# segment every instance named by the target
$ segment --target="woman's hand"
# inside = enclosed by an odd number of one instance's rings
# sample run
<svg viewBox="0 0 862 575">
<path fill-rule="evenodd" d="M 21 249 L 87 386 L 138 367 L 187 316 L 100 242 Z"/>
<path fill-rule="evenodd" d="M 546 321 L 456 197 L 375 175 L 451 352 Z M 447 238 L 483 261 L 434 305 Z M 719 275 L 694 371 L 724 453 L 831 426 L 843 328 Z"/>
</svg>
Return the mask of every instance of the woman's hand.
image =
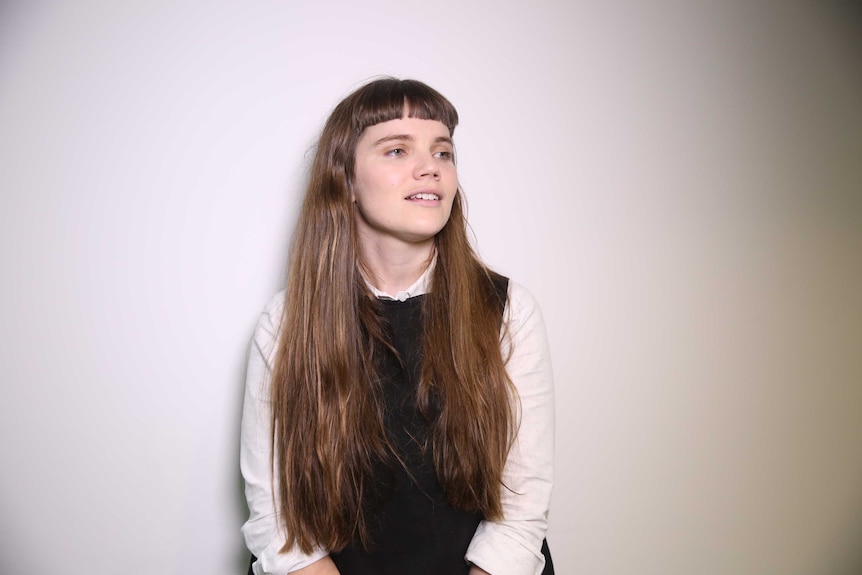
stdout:
<svg viewBox="0 0 862 575">
<path fill-rule="evenodd" d="M 295 571 L 291 571 L 289 575 L 340 575 L 338 570 L 331 558 L 327 556 L 301 569 Z"/>
<path fill-rule="evenodd" d="M 490 575 L 489 573 L 479 567 L 475 565 L 472 565 L 468 575 Z"/>
</svg>

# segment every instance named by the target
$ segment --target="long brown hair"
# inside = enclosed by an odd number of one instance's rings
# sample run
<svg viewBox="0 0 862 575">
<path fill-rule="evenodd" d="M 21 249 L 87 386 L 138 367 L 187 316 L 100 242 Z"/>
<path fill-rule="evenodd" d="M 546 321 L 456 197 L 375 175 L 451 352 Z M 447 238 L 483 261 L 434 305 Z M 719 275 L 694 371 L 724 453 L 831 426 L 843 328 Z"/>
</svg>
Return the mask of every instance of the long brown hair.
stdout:
<svg viewBox="0 0 862 575">
<path fill-rule="evenodd" d="M 291 246 L 284 311 L 272 379 L 273 457 L 278 485 L 277 501 L 287 538 L 285 549 L 295 546 L 307 554 L 316 545 L 339 551 L 356 537 L 366 546 L 370 543 L 364 500 L 369 491 L 373 465 L 398 459 L 388 441 L 381 410 L 381 385 L 374 363 L 375 354 L 389 343 L 377 303 L 365 283 L 350 191 L 354 176 L 355 148 L 365 127 L 407 116 L 440 121 L 453 133 L 459 119 L 456 110 L 446 98 L 420 81 L 385 78 L 368 83 L 345 98 L 330 115 L 319 138 L 306 192 Z M 514 396 L 500 347 L 501 306 L 489 272 L 470 245 L 460 191 L 455 198 L 449 221 L 436 237 L 437 261 L 430 290 L 423 303 L 423 362 L 417 399 L 420 409 L 430 420 L 430 441 L 437 475 L 451 505 L 494 519 L 503 518 L 500 497 L 503 469 L 515 430 Z"/>
</svg>

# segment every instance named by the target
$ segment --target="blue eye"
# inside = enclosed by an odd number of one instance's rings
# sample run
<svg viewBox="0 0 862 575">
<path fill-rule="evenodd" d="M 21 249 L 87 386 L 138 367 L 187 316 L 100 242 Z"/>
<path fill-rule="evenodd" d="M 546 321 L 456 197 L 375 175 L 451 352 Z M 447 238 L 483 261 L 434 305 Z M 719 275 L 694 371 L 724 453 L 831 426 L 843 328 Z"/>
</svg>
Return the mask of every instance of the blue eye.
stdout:
<svg viewBox="0 0 862 575">
<path fill-rule="evenodd" d="M 388 150 L 386 153 L 387 156 L 395 157 L 399 157 L 404 155 L 405 154 L 405 150 L 401 148 L 393 148 L 395 149 Z"/>
<path fill-rule="evenodd" d="M 437 157 L 446 160 L 451 160 L 453 157 L 453 153 L 449 151 L 440 151 L 435 154 Z"/>
</svg>

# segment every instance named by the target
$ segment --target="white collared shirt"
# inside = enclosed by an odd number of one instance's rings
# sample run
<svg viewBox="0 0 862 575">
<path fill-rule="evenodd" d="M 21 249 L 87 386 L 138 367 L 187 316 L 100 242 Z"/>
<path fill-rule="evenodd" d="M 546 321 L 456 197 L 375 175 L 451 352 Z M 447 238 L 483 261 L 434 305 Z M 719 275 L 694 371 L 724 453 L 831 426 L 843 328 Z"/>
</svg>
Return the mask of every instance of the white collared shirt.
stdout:
<svg viewBox="0 0 862 575">
<path fill-rule="evenodd" d="M 506 462 L 501 493 L 504 520 L 495 522 L 481 521 L 464 558 L 493 575 L 540 575 L 545 562 L 540 550 L 546 531 L 553 476 L 554 426 L 553 380 L 549 351 L 542 314 L 533 296 L 521 286 L 510 281 L 505 314 L 504 337 L 501 344 L 504 358 L 510 355 L 506 368 L 518 393 L 520 405 L 520 428 Z M 242 530 L 248 548 L 258 559 L 253 568 L 254 573 L 280 575 L 302 568 L 324 557 L 328 551 L 320 548 L 307 555 L 295 549 L 280 552 L 286 540 L 274 505 L 273 490 L 278 488 L 270 466 L 271 435 L 270 383 L 284 301 L 284 291 L 272 298 L 259 319 L 250 349 L 241 428 L 241 468 L 250 515 Z M 369 285 L 375 296 L 402 301 L 428 292 L 434 261 L 408 289 L 391 296 Z"/>
<path fill-rule="evenodd" d="M 429 289 L 434 269 L 436 266 L 436 254 L 431 262 L 415 282 L 405 290 L 400 291 L 393 295 L 378 289 L 366 278 L 366 284 L 376 298 L 382 299 L 395 300 L 403 302 L 410 298 L 426 294 Z"/>
</svg>

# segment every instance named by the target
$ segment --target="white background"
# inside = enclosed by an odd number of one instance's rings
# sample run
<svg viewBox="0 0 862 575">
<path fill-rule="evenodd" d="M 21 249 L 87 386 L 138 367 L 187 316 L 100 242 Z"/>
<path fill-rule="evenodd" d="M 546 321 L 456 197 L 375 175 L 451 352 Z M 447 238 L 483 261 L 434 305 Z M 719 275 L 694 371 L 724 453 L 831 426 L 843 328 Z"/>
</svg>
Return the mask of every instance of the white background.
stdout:
<svg viewBox="0 0 862 575">
<path fill-rule="evenodd" d="M 862 568 L 862 82 L 862 18 L 851 2 L 428 2 L 46 1 L 5 0 L 0 12 L 0 573 L 242 574 L 248 562 L 238 530 L 246 514 L 238 470 L 238 427 L 247 341 L 262 305 L 282 285 L 287 245 L 314 139 L 335 102 L 378 73 L 422 79 L 451 98 L 463 118 L 456 133 L 461 175 L 480 252 L 492 266 L 532 289 L 544 309 L 552 345 L 558 400 L 557 479 L 548 536 L 560 574 L 849 574 Z"/>
</svg>

